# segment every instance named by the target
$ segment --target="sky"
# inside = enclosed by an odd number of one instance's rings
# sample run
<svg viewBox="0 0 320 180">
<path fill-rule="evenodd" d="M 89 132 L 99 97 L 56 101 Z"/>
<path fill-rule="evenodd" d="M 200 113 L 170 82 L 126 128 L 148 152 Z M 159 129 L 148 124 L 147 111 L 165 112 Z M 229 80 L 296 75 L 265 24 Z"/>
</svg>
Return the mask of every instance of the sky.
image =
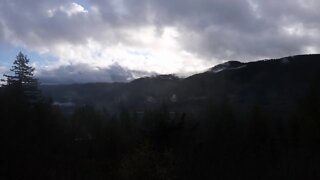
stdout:
<svg viewBox="0 0 320 180">
<path fill-rule="evenodd" d="M 245 62 L 255 60 L 281 57 L 299 54 L 320 53 L 320 1 L 315 0 L 174 0 L 0 0 L 0 74 L 7 72 L 19 50 L 29 57 L 31 63 L 36 69 L 36 75 L 44 83 L 110 82 L 131 80 L 139 77 L 157 74 L 176 74 L 184 76 L 203 71 L 217 64 L 230 60 L 237 60 Z"/>
</svg>

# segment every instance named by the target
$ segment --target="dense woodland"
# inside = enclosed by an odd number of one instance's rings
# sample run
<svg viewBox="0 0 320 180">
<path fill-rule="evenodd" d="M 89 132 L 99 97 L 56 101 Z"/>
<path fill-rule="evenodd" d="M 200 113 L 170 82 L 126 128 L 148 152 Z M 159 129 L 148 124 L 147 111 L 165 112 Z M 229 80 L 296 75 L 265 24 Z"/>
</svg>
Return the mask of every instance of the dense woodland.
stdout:
<svg viewBox="0 0 320 180">
<path fill-rule="evenodd" d="M 118 111 L 110 111 L 106 108 L 97 108 L 87 105 L 79 107 L 72 113 L 65 113 L 48 98 L 43 96 L 36 85 L 37 81 L 33 76 L 34 69 L 28 66 L 28 58 L 19 53 L 12 69 L 13 75 L 6 75 L 5 85 L 0 88 L 0 112 L 1 116 L 0 129 L 1 157 L 0 179 L 133 179 L 316 179 L 320 177 L 320 116 L 319 85 L 313 81 L 309 82 L 308 88 L 297 105 L 284 116 L 274 116 L 261 105 L 257 103 L 246 112 L 246 117 L 238 117 L 238 110 L 233 105 L 227 94 L 219 99 L 208 99 L 201 103 L 202 114 L 194 113 L 188 109 L 179 108 L 171 109 L 170 103 L 165 100 L 155 106 L 145 108 L 142 113 L 124 103 L 120 103 L 114 107 Z"/>
</svg>

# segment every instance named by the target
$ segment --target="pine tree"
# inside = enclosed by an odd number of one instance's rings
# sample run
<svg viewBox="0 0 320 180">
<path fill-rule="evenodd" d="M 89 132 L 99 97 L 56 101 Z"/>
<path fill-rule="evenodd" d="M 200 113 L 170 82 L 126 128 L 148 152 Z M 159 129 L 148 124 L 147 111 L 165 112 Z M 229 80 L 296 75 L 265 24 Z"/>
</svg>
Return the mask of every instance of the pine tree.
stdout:
<svg viewBox="0 0 320 180">
<path fill-rule="evenodd" d="M 29 60 L 26 55 L 22 54 L 24 53 L 19 52 L 14 61 L 13 64 L 12 68 L 10 70 L 12 73 L 12 75 L 4 74 L 6 84 L 3 86 L 7 89 L 12 93 L 16 93 L 16 95 L 18 95 L 24 98 L 29 102 L 36 102 L 40 100 L 40 92 L 38 88 L 38 81 L 34 76 L 35 67 L 29 66 Z"/>
</svg>

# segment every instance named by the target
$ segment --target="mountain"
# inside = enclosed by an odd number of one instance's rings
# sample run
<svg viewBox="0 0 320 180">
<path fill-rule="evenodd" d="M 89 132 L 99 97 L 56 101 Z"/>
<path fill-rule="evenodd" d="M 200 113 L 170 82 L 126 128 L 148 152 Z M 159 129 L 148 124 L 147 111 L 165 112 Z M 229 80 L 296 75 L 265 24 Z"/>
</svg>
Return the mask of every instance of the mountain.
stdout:
<svg viewBox="0 0 320 180">
<path fill-rule="evenodd" d="M 134 80 L 128 83 L 97 83 L 43 86 L 41 88 L 45 95 L 51 96 L 57 104 L 66 103 L 70 105 L 80 106 L 85 104 L 114 111 L 120 106 L 124 106 L 138 111 L 158 106 L 164 102 L 171 108 L 176 111 L 191 111 L 199 114 L 212 103 L 217 104 L 226 102 L 235 109 L 239 117 L 244 117 L 253 107 L 258 106 L 271 114 L 277 116 L 281 116 L 293 111 L 301 104 L 310 93 L 317 91 L 316 95 L 318 95 L 320 75 L 320 55 L 297 55 L 278 59 L 262 60 L 254 62 L 243 63 L 236 61 L 230 61 L 216 66 L 203 73 L 196 74 L 186 78 L 179 78 L 174 75 L 162 75 L 142 78 Z"/>
<path fill-rule="evenodd" d="M 246 67 L 246 65 L 245 64 L 238 61 L 228 61 L 228 62 L 221 64 L 218 65 L 210 69 L 209 71 L 214 73 L 218 73 L 225 70 L 230 70 Z"/>
</svg>

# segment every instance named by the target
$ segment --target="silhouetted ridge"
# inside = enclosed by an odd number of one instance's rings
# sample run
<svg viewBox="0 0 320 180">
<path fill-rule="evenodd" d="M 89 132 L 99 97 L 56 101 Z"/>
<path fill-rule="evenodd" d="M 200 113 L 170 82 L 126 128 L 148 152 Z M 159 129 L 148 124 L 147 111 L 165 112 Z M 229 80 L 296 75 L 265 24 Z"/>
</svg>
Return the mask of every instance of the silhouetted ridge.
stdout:
<svg viewBox="0 0 320 180">
<path fill-rule="evenodd" d="M 318 82 L 320 75 L 320 55 L 298 55 L 277 59 L 263 60 L 247 63 L 235 61 L 231 61 L 218 65 L 203 73 L 196 74 L 186 78 L 179 78 L 174 75 L 161 75 L 137 79 L 129 83 L 116 84 L 110 83 L 102 83 L 98 86 L 94 84 L 90 84 L 73 86 L 42 86 L 45 93 L 62 103 L 89 104 L 99 107 L 104 107 L 112 109 L 120 102 L 133 108 L 140 109 L 158 104 L 162 102 L 168 102 L 176 108 L 190 110 L 200 113 L 202 107 L 198 105 L 212 99 L 215 101 L 221 101 L 225 98 L 229 99 L 230 103 L 239 111 L 239 116 L 245 115 L 246 111 L 256 104 L 263 104 L 263 108 L 267 111 L 273 112 L 274 115 L 281 116 L 297 106 L 298 102 L 301 101 L 307 92 L 310 85 Z M 175 103 L 171 104 L 172 97 L 174 97 Z"/>
<path fill-rule="evenodd" d="M 215 66 L 208 71 L 210 72 L 217 73 L 225 70 L 229 70 L 236 69 L 240 68 L 245 67 L 244 63 L 238 62 L 240 61 L 230 61 L 223 63 Z"/>
</svg>

